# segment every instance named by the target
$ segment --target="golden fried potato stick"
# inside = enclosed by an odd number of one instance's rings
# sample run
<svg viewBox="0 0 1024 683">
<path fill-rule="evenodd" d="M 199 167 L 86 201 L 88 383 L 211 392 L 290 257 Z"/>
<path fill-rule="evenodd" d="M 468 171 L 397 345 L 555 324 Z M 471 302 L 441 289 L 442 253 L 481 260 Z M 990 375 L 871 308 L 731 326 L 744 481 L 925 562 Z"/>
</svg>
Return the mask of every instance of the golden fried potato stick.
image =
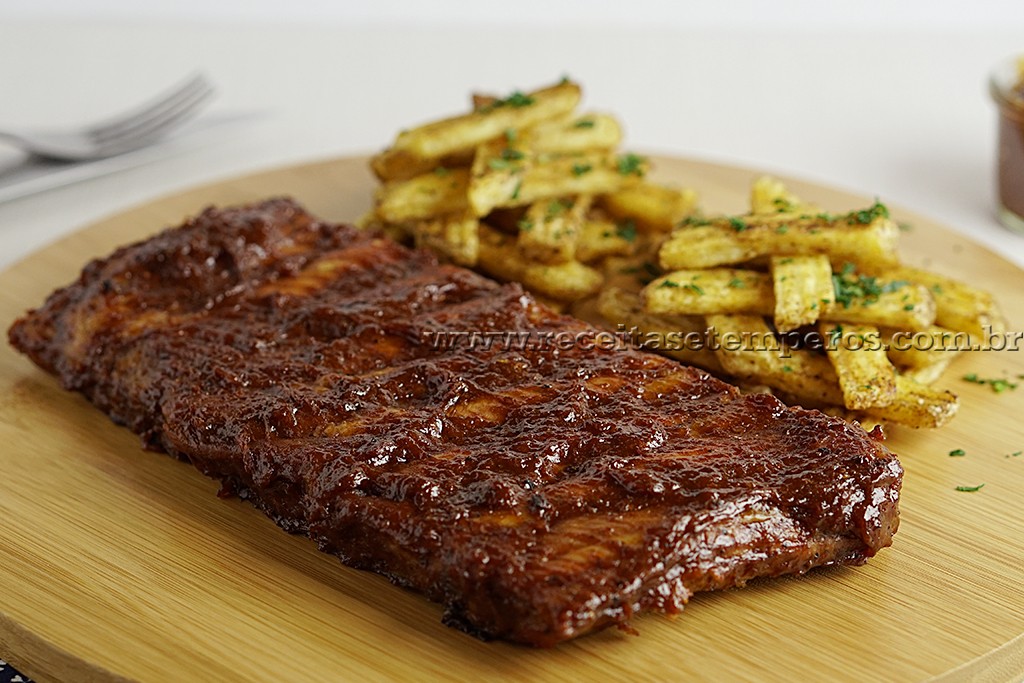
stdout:
<svg viewBox="0 0 1024 683">
<path fill-rule="evenodd" d="M 521 254 L 528 260 L 550 265 L 569 262 L 575 259 L 578 240 L 583 228 L 584 218 L 593 200 L 592 195 L 583 195 L 573 198 L 541 200 L 532 204 L 518 224 L 518 236 L 517 243 Z"/>
<path fill-rule="evenodd" d="M 705 369 L 715 373 L 722 373 L 723 369 L 714 352 L 703 343 L 690 341 L 697 338 L 704 339 L 706 324 L 701 316 L 658 316 L 646 312 L 637 293 L 612 286 L 607 286 L 602 289 L 597 302 L 598 311 L 608 326 L 615 330 L 621 324 L 626 331 L 636 328 L 641 337 L 642 346 L 647 349 Z"/>
<path fill-rule="evenodd" d="M 427 219 L 442 215 L 462 212 L 468 208 L 467 192 L 469 185 L 469 169 L 446 169 L 442 172 L 433 171 L 405 180 L 385 184 L 377 189 L 375 212 L 377 217 L 388 223 L 399 223 L 410 220 Z"/>
<path fill-rule="evenodd" d="M 808 215 L 795 218 L 781 214 L 709 219 L 689 219 L 666 240 L 660 251 L 661 266 L 668 270 L 703 268 L 739 264 L 764 256 L 827 255 L 834 267 L 849 262 L 873 271 L 883 271 L 898 265 L 897 248 L 900 229 L 887 216 L 887 211 L 874 208 L 837 217 L 824 215 Z"/>
<path fill-rule="evenodd" d="M 777 340 L 762 316 L 713 314 L 706 317 L 706 321 L 714 336 L 715 354 L 726 372 L 746 382 L 765 385 L 812 404 L 843 405 L 843 397 L 835 370 L 827 357 L 805 349 L 790 349 Z"/>
<path fill-rule="evenodd" d="M 716 268 L 704 270 L 679 270 L 671 272 L 654 280 L 644 288 L 642 297 L 646 311 L 653 314 L 670 315 L 745 314 L 771 315 L 775 307 L 771 278 L 766 274 L 750 270 L 726 268 Z"/>
<path fill-rule="evenodd" d="M 812 256 L 770 257 L 770 268 L 775 305 L 773 313 L 775 326 L 778 331 L 785 332 L 816 322 L 820 318 L 825 306 L 832 303 L 834 295 L 831 265 L 827 256 L 821 255 Z"/>
<path fill-rule="evenodd" d="M 508 96 L 464 114 L 432 122 L 401 132 L 392 146 L 393 150 L 403 151 L 422 159 L 438 159 L 447 155 L 473 149 L 481 144 L 504 135 L 507 130 L 518 130 L 570 112 L 579 104 L 581 91 L 578 85 L 568 80 L 528 93 L 515 92 Z"/>
<path fill-rule="evenodd" d="M 622 220 L 628 219 L 633 221 L 641 231 L 661 233 L 670 232 L 681 221 L 695 213 L 697 202 L 697 193 L 690 189 L 676 189 L 646 182 L 641 182 L 604 196 L 600 205 L 613 217 Z"/>
<path fill-rule="evenodd" d="M 896 399 L 896 369 L 889 360 L 878 327 L 867 325 L 820 323 L 819 330 L 825 343 L 826 353 L 836 372 L 846 408 L 856 410 L 887 406 Z"/>
</svg>

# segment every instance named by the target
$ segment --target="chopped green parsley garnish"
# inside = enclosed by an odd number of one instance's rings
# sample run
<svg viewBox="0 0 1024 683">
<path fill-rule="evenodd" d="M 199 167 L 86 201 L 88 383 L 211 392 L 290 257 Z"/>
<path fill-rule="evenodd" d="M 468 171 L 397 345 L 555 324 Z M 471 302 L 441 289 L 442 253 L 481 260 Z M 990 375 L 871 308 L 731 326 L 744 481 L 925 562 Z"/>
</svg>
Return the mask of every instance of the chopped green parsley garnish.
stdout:
<svg viewBox="0 0 1024 683">
<path fill-rule="evenodd" d="M 743 280 L 734 276 L 727 284 L 728 287 L 733 288 L 744 288 L 745 284 Z"/>
<path fill-rule="evenodd" d="M 644 172 L 643 165 L 646 159 L 636 154 L 630 152 L 619 157 L 617 163 L 617 169 L 620 174 L 625 176 L 632 175 L 643 176 Z"/>
<path fill-rule="evenodd" d="M 704 295 L 704 290 L 700 287 L 692 282 L 687 284 L 682 287 L 691 291 L 698 295 Z"/>
<path fill-rule="evenodd" d="M 907 285 L 907 281 L 894 281 L 881 285 L 874 276 L 855 275 L 855 266 L 851 263 L 846 263 L 839 274 L 833 273 L 832 280 L 836 302 L 841 304 L 848 309 L 854 302 L 858 301 L 864 306 L 877 302 L 880 296 L 897 290 Z"/>
<path fill-rule="evenodd" d="M 573 125 L 574 128 L 586 129 L 593 128 L 596 122 L 592 119 L 584 118 L 576 121 Z"/>
<path fill-rule="evenodd" d="M 676 288 L 680 287 L 679 283 L 671 280 L 664 280 L 659 284 L 658 288 Z"/>
<path fill-rule="evenodd" d="M 548 205 L 546 209 L 546 214 L 547 218 L 553 218 L 567 211 L 572 205 L 571 203 L 567 203 L 560 200 L 553 200 Z"/>
<path fill-rule="evenodd" d="M 961 448 L 960 448 L 949 451 L 949 457 L 961 457 L 966 456 L 966 451 Z"/>
<path fill-rule="evenodd" d="M 517 131 L 513 128 L 507 128 L 504 133 L 505 138 L 508 143 L 513 143 L 517 138 Z"/>
<path fill-rule="evenodd" d="M 888 208 L 883 204 L 876 200 L 874 204 L 867 209 L 851 212 L 846 216 L 846 220 L 851 223 L 868 224 L 879 218 L 889 218 L 889 213 Z"/>
<path fill-rule="evenodd" d="M 772 200 L 772 202 L 778 213 L 783 213 L 793 210 L 793 204 L 788 200 L 782 197 L 777 197 Z"/>
<path fill-rule="evenodd" d="M 993 378 L 991 379 L 981 378 L 975 373 L 970 373 L 963 376 L 963 380 L 969 382 L 981 385 L 989 385 L 994 393 L 1002 393 L 1008 390 L 1014 390 L 1018 387 L 1018 383 L 1014 383 L 1004 378 Z"/>
<path fill-rule="evenodd" d="M 635 241 L 637 236 L 637 229 L 635 224 L 630 220 L 626 220 L 616 225 L 616 232 L 617 236 L 631 243 Z"/>
<path fill-rule="evenodd" d="M 520 108 L 529 106 L 535 103 L 534 98 L 519 91 L 515 91 L 505 98 L 497 100 L 488 106 L 482 109 L 487 111 L 506 106 L 513 108 Z"/>
<path fill-rule="evenodd" d="M 591 171 L 593 167 L 589 164 L 583 163 L 574 163 L 571 169 L 572 174 L 577 177 L 581 176 Z"/>
<path fill-rule="evenodd" d="M 740 232 L 747 230 L 749 227 L 746 222 L 741 219 L 737 217 L 729 217 L 729 224 L 735 231 Z"/>
<path fill-rule="evenodd" d="M 711 220 L 701 216 L 690 216 L 683 219 L 678 223 L 679 227 L 696 227 L 707 226 L 712 224 Z"/>
<path fill-rule="evenodd" d="M 956 486 L 954 490 L 961 492 L 977 492 L 986 485 L 984 483 L 976 486 Z"/>
<path fill-rule="evenodd" d="M 520 178 L 517 182 L 510 197 L 513 200 L 517 200 L 522 186 L 522 181 Z"/>
</svg>

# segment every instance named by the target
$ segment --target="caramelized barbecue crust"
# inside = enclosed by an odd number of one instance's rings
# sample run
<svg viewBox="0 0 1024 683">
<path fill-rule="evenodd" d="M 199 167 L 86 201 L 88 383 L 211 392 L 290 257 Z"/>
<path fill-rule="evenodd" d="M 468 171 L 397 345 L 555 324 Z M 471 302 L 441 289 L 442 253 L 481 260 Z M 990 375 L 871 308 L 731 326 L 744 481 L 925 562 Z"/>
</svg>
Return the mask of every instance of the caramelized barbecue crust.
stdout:
<svg viewBox="0 0 1024 683">
<path fill-rule="evenodd" d="M 355 228 L 318 221 L 289 199 L 275 199 L 251 206 L 207 211 L 182 225 L 89 264 L 77 280 L 13 325 L 9 340 L 63 383 L 142 436 L 147 446 L 174 454 L 253 502 L 288 531 L 306 534 L 350 566 L 376 571 L 445 605 L 445 621 L 481 636 L 546 646 L 613 624 L 624 624 L 640 611 L 679 612 L 694 592 L 738 586 L 755 577 L 799 573 L 821 565 L 861 562 L 889 543 L 897 525 L 901 466 L 873 434 L 816 412 L 786 407 L 768 395 L 748 395 L 693 368 L 642 351 L 596 343 L 594 327 L 549 311 L 515 285 L 502 285 Z"/>
</svg>

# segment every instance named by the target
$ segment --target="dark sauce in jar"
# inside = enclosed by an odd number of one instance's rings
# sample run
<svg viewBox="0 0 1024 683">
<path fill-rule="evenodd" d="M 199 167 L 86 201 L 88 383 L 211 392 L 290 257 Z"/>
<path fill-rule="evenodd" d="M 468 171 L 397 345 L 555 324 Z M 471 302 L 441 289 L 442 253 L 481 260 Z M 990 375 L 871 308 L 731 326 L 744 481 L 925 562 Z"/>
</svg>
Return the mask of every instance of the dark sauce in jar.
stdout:
<svg viewBox="0 0 1024 683">
<path fill-rule="evenodd" d="M 992 95 L 999 107 L 998 151 L 997 161 L 997 179 L 1000 221 L 1007 227 L 1018 232 L 1024 232 L 1024 57 L 1003 66 L 994 73 L 990 84 Z"/>
</svg>

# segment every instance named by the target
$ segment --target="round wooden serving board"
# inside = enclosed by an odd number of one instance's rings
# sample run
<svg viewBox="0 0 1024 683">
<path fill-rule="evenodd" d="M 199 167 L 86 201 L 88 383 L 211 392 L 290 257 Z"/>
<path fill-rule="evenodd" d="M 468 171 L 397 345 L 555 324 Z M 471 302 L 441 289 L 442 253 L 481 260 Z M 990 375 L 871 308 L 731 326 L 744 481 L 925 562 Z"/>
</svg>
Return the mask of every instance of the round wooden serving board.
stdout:
<svg viewBox="0 0 1024 683">
<path fill-rule="evenodd" d="M 901 525 L 893 546 L 862 567 L 819 570 L 801 578 L 757 581 L 744 589 L 697 596 L 677 619 L 652 614 L 633 621 L 639 637 L 613 629 L 547 650 L 480 641 L 440 624 L 441 608 L 372 574 L 349 569 L 305 539 L 287 535 L 245 502 L 217 498 L 217 484 L 173 458 L 142 451 L 136 438 L 5 345 L 0 353 L 0 655 L 40 681 L 134 680 L 309 681 L 402 679 L 489 680 L 920 680 L 935 677 L 1019 680 L 1024 674 L 1024 459 L 1024 388 L 1001 393 L 960 379 L 967 373 L 1017 380 L 1024 372 L 1022 352 L 980 352 L 960 357 L 939 384 L 960 394 L 963 406 L 951 425 L 935 432 L 891 429 L 889 443 L 905 467 Z M 374 183 L 361 157 L 303 165 L 221 182 L 158 200 L 97 223 L 39 252 L 0 275 L 0 321 L 4 328 L 54 289 L 74 279 L 87 260 L 173 224 L 211 204 L 231 204 L 291 194 L 325 219 L 353 220 L 368 208 Z M 1014 331 L 1021 330 L 1024 271 L 923 217 L 893 209 L 895 219 L 911 223 L 902 248 L 905 262 L 926 266 L 994 291 Z M 754 171 L 683 160 L 657 159 L 657 177 L 697 189 L 708 213 L 744 211 Z M 872 199 L 787 179 L 796 194 L 833 212 L 868 206 Z M 958 492 L 957 485 L 980 485 L 978 492 Z"/>
</svg>

